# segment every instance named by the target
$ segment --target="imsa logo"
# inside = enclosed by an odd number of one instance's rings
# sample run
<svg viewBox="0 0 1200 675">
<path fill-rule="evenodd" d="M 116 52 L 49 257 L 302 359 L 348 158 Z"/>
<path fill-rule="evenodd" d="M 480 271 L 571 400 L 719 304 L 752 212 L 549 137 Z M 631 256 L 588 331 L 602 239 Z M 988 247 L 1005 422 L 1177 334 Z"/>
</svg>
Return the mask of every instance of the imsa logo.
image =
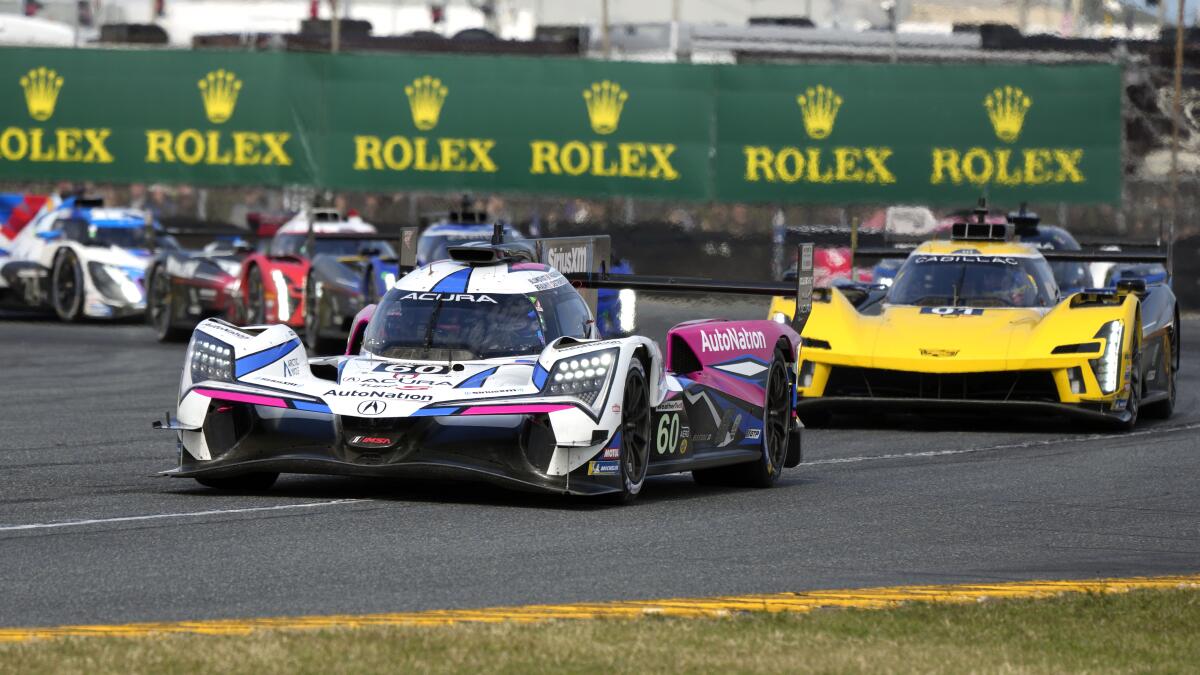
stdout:
<svg viewBox="0 0 1200 675">
<path fill-rule="evenodd" d="M 0 159 L 12 162 L 20 161 L 106 164 L 115 161 L 106 144 L 113 131 L 109 128 L 90 128 L 62 127 L 51 129 L 39 127 L 25 128 L 10 126 L 0 132 Z M 41 66 L 30 70 L 18 79 L 30 117 L 37 122 L 48 122 L 53 116 L 66 79 L 53 69 Z"/>
<path fill-rule="evenodd" d="M 292 161 L 286 146 L 292 134 L 282 131 L 232 131 L 188 129 L 178 132 L 162 129 L 146 130 L 146 163 L 224 166 L 292 166 Z M 205 117 L 211 124 L 224 124 L 233 117 L 243 83 L 234 72 L 220 69 L 205 74 L 197 83 Z"/>
<path fill-rule="evenodd" d="M 530 175 L 556 175 L 610 177 L 671 181 L 678 180 L 680 175 L 671 163 L 676 146 L 668 143 L 621 142 L 611 145 L 606 141 L 570 140 L 562 143 L 551 140 L 533 140 L 530 144 L 531 156 Z M 605 80 L 592 83 L 582 94 L 590 127 L 598 135 L 607 136 L 617 131 L 624 106 L 632 97 L 618 83 Z"/>
</svg>

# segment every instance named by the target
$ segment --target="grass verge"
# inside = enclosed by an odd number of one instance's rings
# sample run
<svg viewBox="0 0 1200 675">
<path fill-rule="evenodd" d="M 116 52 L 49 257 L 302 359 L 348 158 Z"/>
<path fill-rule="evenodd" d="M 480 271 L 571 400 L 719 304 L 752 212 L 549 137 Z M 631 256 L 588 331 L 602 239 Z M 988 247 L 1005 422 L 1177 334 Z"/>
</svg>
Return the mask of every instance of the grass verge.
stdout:
<svg viewBox="0 0 1200 675">
<path fill-rule="evenodd" d="M 1153 590 L 1116 594 L 1073 594 L 1044 600 L 1002 600 L 963 605 L 915 603 L 885 610 L 834 610 L 800 614 L 742 614 L 713 619 L 648 618 L 640 620 L 561 621 L 532 624 L 508 623 L 418 627 L 384 627 L 306 631 L 257 631 L 247 636 L 161 635 L 138 637 L 83 637 L 0 644 L 0 671 L 18 673 L 241 673 L 482 672 L 523 673 L 534 671 L 577 672 L 911 672 L 934 673 L 995 672 L 1194 672 L 1200 662 L 1200 593 L 1193 590 Z"/>
</svg>

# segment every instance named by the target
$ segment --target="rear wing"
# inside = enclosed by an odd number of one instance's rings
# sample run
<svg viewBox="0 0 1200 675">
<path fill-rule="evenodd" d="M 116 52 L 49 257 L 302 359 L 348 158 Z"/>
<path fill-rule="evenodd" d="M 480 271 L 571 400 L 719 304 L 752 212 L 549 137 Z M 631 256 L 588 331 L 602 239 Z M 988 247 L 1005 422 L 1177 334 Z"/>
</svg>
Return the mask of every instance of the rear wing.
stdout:
<svg viewBox="0 0 1200 675">
<path fill-rule="evenodd" d="M 797 247 L 798 272 L 795 284 L 743 281 L 724 281 L 693 277 L 657 276 L 629 274 L 609 274 L 606 270 L 583 272 L 564 272 L 564 276 L 578 289 L 629 289 L 646 292 L 724 294 L 733 294 L 763 296 L 790 296 L 796 299 L 796 310 L 793 316 L 792 326 L 799 333 L 811 312 L 813 288 L 813 244 L 805 243 Z"/>
<path fill-rule="evenodd" d="M 1073 251 L 1063 250 L 1039 250 L 1044 258 L 1049 261 L 1128 263 L 1166 263 L 1169 257 L 1167 253 L 1162 251 L 1122 251 L 1088 250 Z M 910 247 L 880 247 L 858 248 L 857 255 L 868 258 L 885 259 L 905 258 L 915 250 L 916 246 Z"/>
</svg>

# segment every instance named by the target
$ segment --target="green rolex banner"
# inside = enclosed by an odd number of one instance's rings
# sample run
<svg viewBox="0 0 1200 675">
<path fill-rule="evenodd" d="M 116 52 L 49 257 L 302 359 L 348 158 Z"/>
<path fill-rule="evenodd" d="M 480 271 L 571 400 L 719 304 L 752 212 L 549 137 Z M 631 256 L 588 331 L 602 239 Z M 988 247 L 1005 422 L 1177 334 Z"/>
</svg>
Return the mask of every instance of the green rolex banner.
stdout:
<svg viewBox="0 0 1200 675">
<path fill-rule="evenodd" d="M 496 191 L 586 196 L 629 196 L 666 199 L 829 203 L 874 202 L 960 203 L 985 193 L 1000 200 L 1111 202 L 1120 198 L 1120 70 L 1114 66 L 879 65 L 747 66 L 620 63 L 550 58 L 108 50 L 0 49 L 0 83 L 10 94 L 0 99 L 0 180 L 168 181 L 201 184 L 306 184 L 330 189 Z"/>
</svg>

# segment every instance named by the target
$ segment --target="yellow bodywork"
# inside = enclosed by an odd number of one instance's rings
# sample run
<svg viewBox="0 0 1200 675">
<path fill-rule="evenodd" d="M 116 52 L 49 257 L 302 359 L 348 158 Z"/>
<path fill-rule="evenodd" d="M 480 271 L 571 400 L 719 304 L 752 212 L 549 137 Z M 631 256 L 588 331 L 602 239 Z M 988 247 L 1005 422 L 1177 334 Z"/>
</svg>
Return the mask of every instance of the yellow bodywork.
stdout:
<svg viewBox="0 0 1200 675">
<path fill-rule="evenodd" d="M 886 298 L 877 314 L 861 314 L 842 292 L 835 288 L 815 295 L 811 314 L 802 330 L 803 346 L 798 367 L 798 394 L 801 399 L 824 397 L 832 369 L 839 366 L 932 374 L 1016 371 L 1050 371 L 1058 388 L 1059 404 L 1099 403 L 1102 410 L 1122 408 L 1128 396 L 1134 341 L 1140 338 L 1137 296 L 1123 293 L 1105 298 L 1075 294 L 1048 308 L 987 307 L 977 315 L 922 313 L 922 306 L 887 305 Z M 1096 336 L 1103 326 L 1116 318 L 1123 322 L 1119 378 L 1115 391 L 1104 395 L 1090 362 L 1104 355 L 1105 339 Z M 1031 246 L 1012 242 L 935 241 L 923 244 L 910 255 L 951 253 L 968 247 L 983 255 L 1041 256 Z M 774 297 L 767 316 L 776 320 L 790 320 L 795 310 L 794 298 Z M 1097 347 L 1088 353 L 1053 353 L 1056 347 L 1089 343 Z M 1082 378 L 1072 386 L 1067 371 L 1078 366 Z"/>
</svg>

